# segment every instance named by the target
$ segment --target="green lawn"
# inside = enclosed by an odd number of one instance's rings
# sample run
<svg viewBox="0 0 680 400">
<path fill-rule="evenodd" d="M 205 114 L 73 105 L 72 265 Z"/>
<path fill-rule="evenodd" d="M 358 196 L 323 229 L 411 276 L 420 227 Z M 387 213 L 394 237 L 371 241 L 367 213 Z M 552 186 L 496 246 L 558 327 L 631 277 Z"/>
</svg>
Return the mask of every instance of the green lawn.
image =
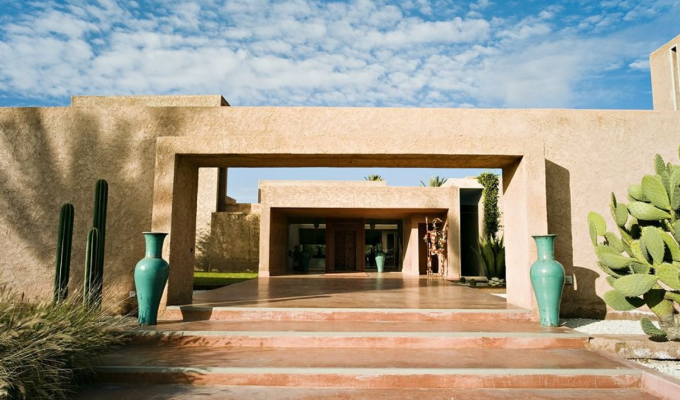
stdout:
<svg viewBox="0 0 680 400">
<path fill-rule="evenodd" d="M 194 286 L 203 287 L 219 287 L 226 286 L 248 280 L 255 278 L 259 275 L 256 273 L 239 273 L 217 272 L 202 272 L 194 271 Z"/>
</svg>

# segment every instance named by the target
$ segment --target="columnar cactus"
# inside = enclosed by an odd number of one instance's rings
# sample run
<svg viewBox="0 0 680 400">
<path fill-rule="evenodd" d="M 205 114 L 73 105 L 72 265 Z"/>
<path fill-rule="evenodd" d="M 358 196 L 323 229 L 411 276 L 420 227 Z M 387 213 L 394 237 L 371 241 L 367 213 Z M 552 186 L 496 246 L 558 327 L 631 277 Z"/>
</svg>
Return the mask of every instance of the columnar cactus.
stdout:
<svg viewBox="0 0 680 400">
<path fill-rule="evenodd" d="M 592 211 L 588 216 L 590 236 L 602 270 L 608 274 L 607 280 L 614 289 L 605 293 L 604 300 L 613 310 L 630 311 L 646 305 L 658 316 L 660 327 L 656 327 L 648 318 L 642 318 L 641 325 L 645 333 L 656 340 L 680 340 L 680 318 L 677 307 L 680 298 L 680 165 L 666 164 L 660 155 L 655 156 L 655 175 L 645 175 L 640 185 L 631 185 L 628 189 L 628 204 L 618 202 L 612 192 L 610 209 L 620 235 L 608 231 L 604 217 Z"/>
<path fill-rule="evenodd" d="M 74 218 L 74 206 L 68 203 L 64 203 L 61 208 L 58 233 L 55 269 L 55 276 L 53 301 L 58 302 L 64 300 L 68 294 L 68 285 L 70 273 L 70 269 L 72 242 L 72 238 Z"/>
<path fill-rule="evenodd" d="M 99 179 L 96 184 L 95 190 L 93 220 L 93 227 L 88 233 L 84 289 L 84 300 L 87 305 L 97 305 L 101 304 L 103 284 L 105 240 L 108 192 L 108 185 L 106 181 Z"/>
<path fill-rule="evenodd" d="M 100 237 L 99 230 L 93 226 L 88 233 L 86 248 L 83 301 L 85 306 L 92 306 L 100 304 L 101 300 L 100 294 L 101 290 L 97 276 L 98 261 L 99 253 Z"/>
<path fill-rule="evenodd" d="M 98 252 L 95 272 L 94 276 L 96 285 L 93 289 L 96 290 L 96 298 L 101 300 L 103 285 L 104 263 L 106 228 L 108 193 L 108 184 L 105 180 L 101 179 L 96 182 L 94 202 L 93 225 L 98 231 L 98 237 L 99 241 L 98 246 Z"/>
</svg>

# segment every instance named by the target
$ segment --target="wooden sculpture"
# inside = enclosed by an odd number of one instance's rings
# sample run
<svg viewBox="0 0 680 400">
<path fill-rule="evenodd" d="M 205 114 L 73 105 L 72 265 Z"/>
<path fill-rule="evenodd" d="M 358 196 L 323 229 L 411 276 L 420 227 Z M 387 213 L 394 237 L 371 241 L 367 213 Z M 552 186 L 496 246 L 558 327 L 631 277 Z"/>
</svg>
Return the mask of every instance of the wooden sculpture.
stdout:
<svg viewBox="0 0 680 400">
<path fill-rule="evenodd" d="M 447 230 L 447 224 L 444 224 L 440 229 L 438 224 L 442 224 L 442 220 L 438 218 L 432 220 L 432 226 L 431 230 L 428 222 L 428 218 L 426 216 L 426 234 L 424 238 L 427 248 L 427 276 L 433 276 L 432 265 L 432 256 L 436 255 L 438 259 L 439 267 L 437 271 L 437 275 L 442 276 L 446 276 L 446 266 Z"/>
</svg>

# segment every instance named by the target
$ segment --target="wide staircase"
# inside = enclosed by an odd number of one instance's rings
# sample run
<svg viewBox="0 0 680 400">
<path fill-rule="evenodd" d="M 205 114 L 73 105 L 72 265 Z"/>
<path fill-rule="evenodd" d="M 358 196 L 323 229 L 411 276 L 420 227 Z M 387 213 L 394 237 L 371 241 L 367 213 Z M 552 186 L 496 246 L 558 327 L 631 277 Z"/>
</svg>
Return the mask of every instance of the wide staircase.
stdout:
<svg viewBox="0 0 680 400">
<path fill-rule="evenodd" d="M 185 307 L 174 311 L 184 322 L 164 322 L 153 328 L 137 332 L 135 343 L 103 358 L 97 370 L 101 383 L 77 395 L 76 399 L 168 399 L 279 400 L 344 399 L 360 400 L 403 399 L 580 399 L 652 400 L 656 398 L 641 390 L 642 372 L 625 361 L 587 350 L 587 336 L 562 328 L 541 328 L 526 310 L 440 310 L 434 311 L 411 309 L 282 309 Z"/>
</svg>

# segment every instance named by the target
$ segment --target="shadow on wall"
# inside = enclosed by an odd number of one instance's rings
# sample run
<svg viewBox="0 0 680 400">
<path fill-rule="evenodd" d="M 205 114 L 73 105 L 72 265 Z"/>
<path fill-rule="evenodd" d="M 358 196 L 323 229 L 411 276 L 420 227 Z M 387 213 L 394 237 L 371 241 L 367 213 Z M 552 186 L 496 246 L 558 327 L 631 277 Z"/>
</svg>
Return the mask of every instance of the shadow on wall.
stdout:
<svg viewBox="0 0 680 400">
<path fill-rule="evenodd" d="M 576 285 L 565 285 L 561 309 L 561 316 L 566 317 L 595 318 L 604 318 L 606 314 L 606 305 L 596 292 L 596 280 L 600 277 L 597 272 L 585 267 L 574 266 L 573 249 L 570 174 L 568 170 L 546 159 L 546 175 L 548 226 L 549 233 L 557 234 L 555 245 L 555 256 L 558 261 L 563 264 L 567 275 L 574 275 Z"/>
<path fill-rule="evenodd" d="M 104 276 L 104 296 L 110 292 L 109 301 L 123 301 L 124 294 L 133 289 L 133 272 L 135 264 L 144 255 L 144 241 L 140 232 L 150 229 L 154 174 L 155 136 L 144 133 L 144 114 L 126 114 L 124 119 L 103 109 L 87 110 L 73 109 L 45 109 L 26 108 L 4 110 L 0 115 L 0 207 L 3 211 L 0 215 L 0 237 L 3 241 L 3 248 L 0 252 L 0 280 L 31 297 L 50 298 L 54 273 L 54 258 L 60 206 L 67 201 L 75 206 L 75 216 L 70 286 L 72 290 L 82 285 L 86 235 L 92 224 L 94 182 L 99 178 L 107 179 L 109 186 L 106 253 Z M 130 300 L 120 305 L 124 312 L 135 306 Z M 151 169 L 147 164 L 151 159 Z"/>
</svg>

